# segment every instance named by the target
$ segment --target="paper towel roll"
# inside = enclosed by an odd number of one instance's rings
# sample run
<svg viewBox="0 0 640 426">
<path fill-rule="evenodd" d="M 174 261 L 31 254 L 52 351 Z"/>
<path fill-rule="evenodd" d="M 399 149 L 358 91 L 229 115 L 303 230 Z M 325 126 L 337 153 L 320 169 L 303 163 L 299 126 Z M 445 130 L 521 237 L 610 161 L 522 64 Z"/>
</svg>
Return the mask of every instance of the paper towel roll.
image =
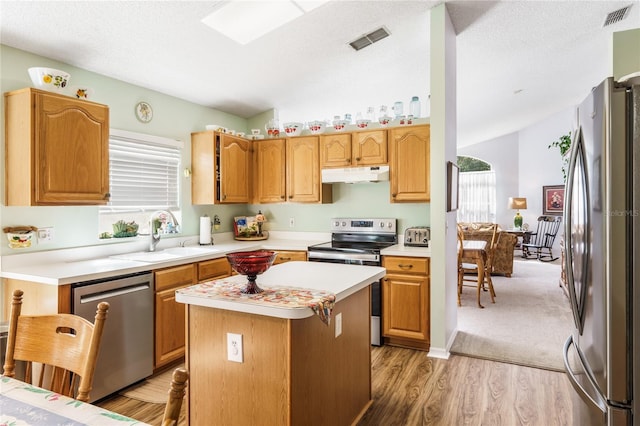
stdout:
<svg viewBox="0 0 640 426">
<path fill-rule="evenodd" d="M 199 243 L 202 245 L 210 245 L 212 241 L 211 232 L 211 220 L 209 216 L 200 217 L 200 222 Z"/>
</svg>

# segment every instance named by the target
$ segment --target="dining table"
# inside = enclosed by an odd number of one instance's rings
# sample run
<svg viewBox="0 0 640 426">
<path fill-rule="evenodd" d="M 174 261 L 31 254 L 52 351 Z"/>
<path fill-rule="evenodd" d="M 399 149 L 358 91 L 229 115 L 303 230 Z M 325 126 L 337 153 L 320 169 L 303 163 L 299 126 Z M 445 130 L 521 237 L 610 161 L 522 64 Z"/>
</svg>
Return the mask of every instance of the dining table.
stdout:
<svg viewBox="0 0 640 426">
<path fill-rule="evenodd" d="M 487 258 L 487 254 L 486 250 L 487 242 L 482 240 L 462 240 L 462 258 L 471 260 L 476 263 L 478 272 L 477 277 L 477 302 L 479 307 L 483 309 L 480 300 L 481 289 L 483 285 L 485 272 L 485 265 Z"/>
<path fill-rule="evenodd" d="M 0 376 L 0 425 L 31 425 L 36 426 L 40 425 L 47 426 L 54 425 L 77 426 L 85 425 L 106 426 L 124 426 L 137 425 L 143 426 L 147 424 L 108 410 L 71 398 L 7 376 Z"/>
</svg>

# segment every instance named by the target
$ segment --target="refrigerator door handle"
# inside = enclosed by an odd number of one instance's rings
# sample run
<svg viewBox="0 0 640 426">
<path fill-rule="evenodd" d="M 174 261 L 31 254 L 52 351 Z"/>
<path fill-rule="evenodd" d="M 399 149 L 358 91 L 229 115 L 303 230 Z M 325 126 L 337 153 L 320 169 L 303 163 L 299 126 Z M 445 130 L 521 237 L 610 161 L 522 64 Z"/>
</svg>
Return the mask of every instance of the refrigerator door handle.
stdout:
<svg viewBox="0 0 640 426">
<path fill-rule="evenodd" d="M 585 402 L 597 407 L 605 416 L 608 410 L 607 402 L 600 392 L 591 373 L 588 369 L 585 362 L 584 357 L 578 346 L 576 346 L 572 335 L 565 341 L 563 352 L 563 358 L 566 372 L 570 382 L 576 391 Z M 585 376 L 588 380 L 589 385 L 593 388 L 593 392 L 588 392 L 579 382 L 569 363 L 569 348 L 573 345 L 581 364 L 585 371 Z"/>
</svg>

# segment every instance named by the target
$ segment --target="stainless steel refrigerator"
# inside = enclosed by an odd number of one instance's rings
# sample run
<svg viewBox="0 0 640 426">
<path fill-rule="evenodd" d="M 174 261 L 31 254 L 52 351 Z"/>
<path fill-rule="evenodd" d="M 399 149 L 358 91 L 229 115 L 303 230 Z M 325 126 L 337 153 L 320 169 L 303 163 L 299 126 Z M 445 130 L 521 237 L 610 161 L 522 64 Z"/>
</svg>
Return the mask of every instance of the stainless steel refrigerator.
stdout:
<svg viewBox="0 0 640 426">
<path fill-rule="evenodd" d="M 640 259 L 640 86 L 616 82 L 610 77 L 596 87 L 578 108 L 578 125 L 573 138 L 565 192 L 564 223 L 565 270 L 575 326 L 564 347 L 565 370 L 576 392 L 572 402 L 575 425 L 640 425 L 640 281 L 637 267 Z"/>
</svg>

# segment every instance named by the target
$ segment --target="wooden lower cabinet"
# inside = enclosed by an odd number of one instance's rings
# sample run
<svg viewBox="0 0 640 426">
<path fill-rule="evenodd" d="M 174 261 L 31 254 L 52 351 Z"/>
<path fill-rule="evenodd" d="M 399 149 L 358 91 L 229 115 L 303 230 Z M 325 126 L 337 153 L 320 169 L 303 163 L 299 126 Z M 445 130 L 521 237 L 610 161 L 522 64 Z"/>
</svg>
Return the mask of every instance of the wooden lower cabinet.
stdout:
<svg viewBox="0 0 640 426">
<path fill-rule="evenodd" d="M 383 306 L 383 336 L 386 344 L 412 348 L 422 350 L 429 350 L 430 342 L 430 293 L 429 258 L 394 256 L 383 256 L 383 265 L 387 270 L 387 274 L 383 281 L 383 290 L 382 294 Z"/>
<path fill-rule="evenodd" d="M 212 280 L 228 277 L 232 274 L 232 269 L 226 257 L 225 257 L 215 259 L 199 262 L 197 266 L 197 277 L 198 282 L 202 282 Z"/>
<path fill-rule="evenodd" d="M 175 301 L 175 291 L 196 283 L 197 264 L 188 264 L 154 271 L 155 289 L 155 338 L 154 369 L 157 369 L 184 356 L 185 350 L 185 305 Z"/>
<path fill-rule="evenodd" d="M 155 289 L 155 349 L 154 366 L 155 370 L 181 358 L 185 355 L 185 305 L 175 301 L 175 291 L 200 282 L 222 278 L 230 276 L 232 271 L 226 257 L 214 259 L 154 271 Z"/>
<path fill-rule="evenodd" d="M 274 265 L 291 261 L 307 261 L 307 251 L 283 251 L 279 250 L 275 259 L 272 265 Z"/>
</svg>

